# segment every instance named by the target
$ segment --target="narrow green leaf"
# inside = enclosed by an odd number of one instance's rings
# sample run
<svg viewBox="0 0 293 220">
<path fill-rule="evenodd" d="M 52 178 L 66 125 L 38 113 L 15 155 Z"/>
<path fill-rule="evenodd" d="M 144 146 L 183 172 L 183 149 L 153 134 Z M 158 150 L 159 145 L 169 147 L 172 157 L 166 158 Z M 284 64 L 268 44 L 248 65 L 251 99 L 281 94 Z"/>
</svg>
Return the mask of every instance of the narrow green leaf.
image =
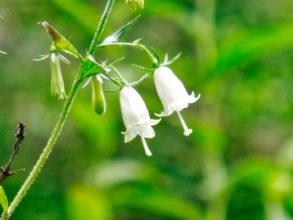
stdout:
<svg viewBox="0 0 293 220">
<path fill-rule="evenodd" d="M 127 31 L 129 31 L 132 26 L 136 23 L 140 16 L 139 14 L 138 16 L 133 19 L 123 26 L 116 31 L 112 34 L 106 38 L 105 39 L 102 44 L 113 43 L 117 42 L 124 36 Z"/>
<path fill-rule="evenodd" d="M 7 215 L 8 211 L 8 201 L 5 193 L 3 188 L 2 187 L 1 185 L 0 187 L 0 203 L 3 209 L 4 215 L 4 216 Z"/>
<path fill-rule="evenodd" d="M 92 59 L 90 58 L 88 58 L 83 62 L 82 67 L 81 78 L 84 79 L 90 76 L 101 73 L 101 72 L 105 72 L 105 69 L 99 64 Z"/>
<path fill-rule="evenodd" d="M 159 56 L 157 51 L 153 48 L 151 48 L 151 51 L 156 58 L 159 64 L 160 62 L 161 64 L 161 60 Z"/>
<path fill-rule="evenodd" d="M 140 70 L 146 72 L 144 71 L 148 72 L 152 72 L 155 70 L 153 68 L 149 68 L 145 67 L 135 64 L 130 64 Z"/>
<path fill-rule="evenodd" d="M 179 52 L 178 54 L 169 61 L 168 60 L 167 58 L 169 57 L 166 58 L 166 64 L 164 60 L 164 64 L 166 65 L 170 65 L 180 58 L 180 57 L 182 54 L 182 52 Z"/>
</svg>

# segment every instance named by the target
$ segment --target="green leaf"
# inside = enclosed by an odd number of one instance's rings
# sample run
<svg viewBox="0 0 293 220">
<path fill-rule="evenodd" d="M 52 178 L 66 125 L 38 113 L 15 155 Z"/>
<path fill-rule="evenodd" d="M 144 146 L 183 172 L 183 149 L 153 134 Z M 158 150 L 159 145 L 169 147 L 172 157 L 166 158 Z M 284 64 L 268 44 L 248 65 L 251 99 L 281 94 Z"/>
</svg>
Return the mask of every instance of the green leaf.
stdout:
<svg viewBox="0 0 293 220">
<path fill-rule="evenodd" d="M 0 203 L 2 207 L 4 214 L 4 216 L 7 216 L 8 212 L 8 201 L 5 193 L 3 188 L 2 187 L 1 185 L 0 187 Z"/>
<path fill-rule="evenodd" d="M 90 57 L 86 58 L 82 64 L 81 77 L 82 80 L 90 76 L 104 72 L 105 72 L 105 69 L 99 64 L 92 59 L 94 58 L 88 58 Z"/>
<path fill-rule="evenodd" d="M 129 31 L 132 26 L 136 23 L 140 16 L 139 14 L 138 16 L 133 19 L 123 26 L 116 31 L 112 34 L 106 38 L 105 39 L 103 43 L 101 44 L 113 43 L 117 42 L 124 36 L 127 31 Z"/>
</svg>

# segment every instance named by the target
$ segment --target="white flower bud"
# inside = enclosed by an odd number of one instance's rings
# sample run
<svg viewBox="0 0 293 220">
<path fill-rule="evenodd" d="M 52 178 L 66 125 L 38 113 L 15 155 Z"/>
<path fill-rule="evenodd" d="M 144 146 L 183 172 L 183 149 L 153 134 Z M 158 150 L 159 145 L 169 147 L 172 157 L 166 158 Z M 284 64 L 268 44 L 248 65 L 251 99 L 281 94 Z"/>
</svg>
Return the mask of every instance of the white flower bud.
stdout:
<svg viewBox="0 0 293 220">
<path fill-rule="evenodd" d="M 157 92 L 160 99 L 164 107 L 164 111 L 160 114 L 157 115 L 160 117 L 167 116 L 171 115 L 174 111 L 177 112 L 179 118 L 184 130 L 184 135 L 187 136 L 192 133 L 192 129 L 188 128 L 180 112 L 181 111 L 189 106 L 189 104 L 196 102 L 200 98 L 199 94 L 196 98 L 193 91 L 191 95 L 188 94 L 183 84 L 177 77 L 169 67 L 161 66 L 155 70 L 154 75 L 154 79 Z"/>
<path fill-rule="evenodd" d="M 118 38 L 113 35 L 111 35 L 106 38 L 105 39 L 102 43 L 103 44 L 107 45 L 108 44 L 112 44 L 117 42 L 118 40 Z"/>
<path fill-rule="evenodd" d="M 120 91 L 120 104 L 121 108 L 122 116 L 126 129 L 127 130 L 123 133 L 125 136 L 125 143 L 129 142 L 135 138 L 138 134 L 140 136 L 144 147 L 145 152 L 147 156 L 151 156 L 152 154 L 147 145 L 145 138 L 151 138 L 155 137 L 155 133 L 152 127 L 160 122 L 159 120 L 150 119 L 149 113 L 145 104 L 143 100 L 136 90 L 131 87 L 127 86 Z"/>
</svg>

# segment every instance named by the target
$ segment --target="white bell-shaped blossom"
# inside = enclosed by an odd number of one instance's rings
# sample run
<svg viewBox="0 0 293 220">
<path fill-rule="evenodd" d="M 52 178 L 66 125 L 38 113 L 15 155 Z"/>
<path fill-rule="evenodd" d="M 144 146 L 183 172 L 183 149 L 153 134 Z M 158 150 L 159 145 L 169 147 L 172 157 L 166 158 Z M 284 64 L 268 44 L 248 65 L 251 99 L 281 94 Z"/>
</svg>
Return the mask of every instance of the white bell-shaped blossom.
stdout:
<svg viewBox="0 0 293 220">
<path fill-rule="evenodd" d="M 125 125 L 126 131 L 122 133 L 125 135 L 125 140 L 124 138 L 125 143 L 129 142 L 135 138 L 138 134 L 140 136 L 142 141 L 145 152 L 147 156 L 151 156 L 152 154 L 144 138 L 151 138 L 155 137 L 155 133 L 152 127 L 160 122 L 160 120 L 155 120 L 150 118 L 148 110 L 143 100 L 137 91 L 133 88 L 129 86 L 125 86 L 120 92 L 120 103 L 123 121 Z"/>
<path fill-rule="evenodd" d="M 161 66 L 155 70 L 154 75 L 154 79 L 157 92 L 160 99 L 164 107 L 164 111 L 160 114 L 158 114 L 159 117 L 170 116 L 174 111 L 177 113 L 184 130 L 184 135 L 187 136 L 192 133 L 192 129 L 188 128 L 180 112 L 181 111 L 189 106 L 189 104 L 196 102 L 200 97 L 201 95 L 195 96 L 193 91 L 190 96 L 186 90 L 183 84 L 177 77 L 169 67 Z"/>
</svg>

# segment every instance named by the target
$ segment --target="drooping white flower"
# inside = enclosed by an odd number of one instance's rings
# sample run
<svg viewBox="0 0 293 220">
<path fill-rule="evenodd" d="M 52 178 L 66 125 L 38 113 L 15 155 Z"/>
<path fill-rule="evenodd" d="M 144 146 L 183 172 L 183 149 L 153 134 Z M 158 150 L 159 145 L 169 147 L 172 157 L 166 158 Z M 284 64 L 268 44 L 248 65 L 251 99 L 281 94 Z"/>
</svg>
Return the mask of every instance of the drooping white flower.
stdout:
<svg viewBox="0 0 293 220">
<path fill-rule="evenodd" d="M 196 102 L 200 97 L 199 95 L 195 97 L 194 92 L 191 93 L 191 95 L 188 94 L 183 84 L 177 77 L 169 67 L 161 66 L 155 70 L 154 75 L 155 86 L 159 97 L 164 107 L 164 111 L 160 114 L 158 114 L 159 117 L 170 116 L 174 111 L 177 113 L 184 130 L 184 135 L 187 136 L 192 133 L 192 129 L 188 128 L 180 112 L 189 106 L 189 104 Z"/>
<path fill-rule="evenodd" d="M 152 154 L 146 142 L 145 138 L 151 138 L 155 137 L 155 133 L 152 127 L 160 122 L 160 120 L 155 120 L 150 118 L 149 113 L 145 104 L 143 100 L 137 91 L 133 88 L 129 86 L 124 86 L 120 92 L 120 103 L 123 121 L 127 130 L 122 134 L 126 135 L 124 139 L 125 143 L 129 142 L 135 138 L 138 134 L 140 136 L 142 141 L 145 152 L 147 156 L 151 156 Z"/>
</svg>

